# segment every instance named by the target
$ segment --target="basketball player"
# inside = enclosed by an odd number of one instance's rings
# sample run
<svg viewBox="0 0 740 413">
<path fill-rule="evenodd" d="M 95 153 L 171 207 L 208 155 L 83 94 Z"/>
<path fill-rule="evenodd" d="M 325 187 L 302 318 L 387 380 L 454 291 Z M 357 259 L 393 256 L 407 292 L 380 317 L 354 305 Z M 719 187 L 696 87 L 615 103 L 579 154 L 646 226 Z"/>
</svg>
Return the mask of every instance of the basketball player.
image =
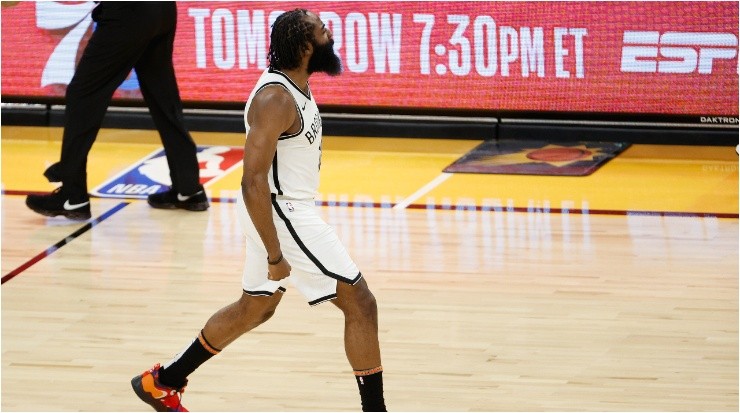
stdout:
<svg viewBox="0 0 740 413">
<path fill-rule="evenodd" d="M 269 55 L 270 65 L 258 81 L 247 102 L 245 110 L 246 138 L 241 196 L 238 200 L 240 224 L 246 235 L 246 261 L 242 282 L 243 293 L 240 299 L 214 313 L 190 345 L 162 368 L 159 364 L 131 379 L 132 386 L 139 398 L 159 411 L 186 411 L 181 402 L 181 394 L 187 383 L 187 377 L 201 365 L 243 334 L 266 322 L 273 314 L 289 284 L 296 288 L 312 306 L 330 301 L 343 312 L 345 319 L 345 349 L 359 389 L 363 411 L 385 411 L 378 332 L 376 301 L 357 267 L 339 241 L 333 229 L 322 221 L 316 210 L 314 198 L 318 189 L 322 136 L 321 119 L 308 80 L 311 73 L 320 72 L 337 75 L 341 72 L 341 62 L 334 52 L 332 34 L 315 14 L 301 8 L 281 14 L 273 24 Z"/>
</svg>

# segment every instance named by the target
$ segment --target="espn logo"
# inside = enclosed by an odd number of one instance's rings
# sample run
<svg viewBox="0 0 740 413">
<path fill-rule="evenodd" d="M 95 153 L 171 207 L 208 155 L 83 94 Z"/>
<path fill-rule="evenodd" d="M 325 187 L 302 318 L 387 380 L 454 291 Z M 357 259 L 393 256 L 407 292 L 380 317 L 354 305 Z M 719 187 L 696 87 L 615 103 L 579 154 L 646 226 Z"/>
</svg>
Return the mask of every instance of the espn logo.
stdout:
<svg viewBox="0 0 740 413">
<path fill-rule="evenodd" d="M 684 74 L 697 72 L 701 74 L 712 74 L 714 59 L 734 59 L 737 55 L 738 37 L 731 33 L 666 32 L 661 35 L 659 31 L 624 31 L 621 65 L 621 72 L 654 73 L 673 73 Z"/>
</svg>

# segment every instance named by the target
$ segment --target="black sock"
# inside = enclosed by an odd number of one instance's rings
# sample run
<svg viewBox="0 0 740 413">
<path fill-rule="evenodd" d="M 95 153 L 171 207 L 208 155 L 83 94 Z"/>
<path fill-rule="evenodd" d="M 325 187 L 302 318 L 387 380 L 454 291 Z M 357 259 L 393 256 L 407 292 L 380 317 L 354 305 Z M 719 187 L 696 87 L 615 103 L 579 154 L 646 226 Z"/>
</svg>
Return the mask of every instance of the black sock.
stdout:
<svg viewBox="0 0 740 413">
<path fill-rule="evenodd" d="M 198 336 L 187 349 L 175 357 L 175 359 L 166 366 L 160 369 L 159 376 L 159 382 L 166 386 L 181 389 L 187 382 L 187 376 L 197 369 L 203 363 L 221 351 L 210 345 L 205 338 L 202 329 Z"/>
<path fill-rule="evenodd" d="M 355 376 L 360 392 L 362 407 L 362 411 L 367 412 L 383 412 L 387 411 L 384 401 L 383 393 L 382 366 L 377 368 L 360 371 L 355 371 Z"/>
</svg>

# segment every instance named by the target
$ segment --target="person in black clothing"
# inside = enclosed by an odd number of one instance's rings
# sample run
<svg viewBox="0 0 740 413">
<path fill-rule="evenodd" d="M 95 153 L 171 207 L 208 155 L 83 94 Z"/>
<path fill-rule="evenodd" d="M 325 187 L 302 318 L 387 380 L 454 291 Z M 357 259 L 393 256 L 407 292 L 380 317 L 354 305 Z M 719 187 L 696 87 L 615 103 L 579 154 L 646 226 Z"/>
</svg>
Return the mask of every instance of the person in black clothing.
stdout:
<svg viewBox="0 0 740 413">
<path fill-rule="evenodd" d="M 49 195 L 28 195 L 26 205 L 35 212 L 47 216 L 62 215 L 70 219 L 89 219 L 91 215 L 87 183 L 87 157 L 95 140 L 114 92 L 127 77 L 133 67 L 136 71 L 141 91 L 163 143 L 173 185 L 168 191 L 148 196 L 148 202 L 152 207 L 168 209 L 180 208 L 195 211 L 205 211 L 210 205 L 200 181 L 196 145 L 184 125 L 181 100 L 176 80 L 172 59 L 177 17 L 177 8 L 175 2 L 100 2 L 93 11 L 92 16 L 97 25 L 83 53 L 66 93 L 65 123 L 60 161 L 50 166 L 44 173 L 50 182 L 62 182 L 61 186 Z"/>
</svg>

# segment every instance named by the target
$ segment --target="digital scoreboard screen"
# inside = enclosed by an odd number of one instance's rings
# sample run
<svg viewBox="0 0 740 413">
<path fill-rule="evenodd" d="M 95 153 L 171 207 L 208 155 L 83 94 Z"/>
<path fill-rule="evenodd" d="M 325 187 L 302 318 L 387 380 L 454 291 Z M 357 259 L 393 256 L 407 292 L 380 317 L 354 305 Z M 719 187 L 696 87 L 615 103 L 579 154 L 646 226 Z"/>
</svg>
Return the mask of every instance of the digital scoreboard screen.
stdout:
<svg viewBox="0 0 740 413">
<path fill-rule="evenodd" d="M 320 105 L 367 108 L 495 111 L 605 113 L 652 115 L 681 115 L 736 123 L 738 114 L 738 2 L 472 2 L 412 1 L 226 2 L 178 2 L 178 22 L 174 60 L 181 96 L 187 102 L 243 104 L 260 74 L 266 68 L 271 24 L 281 12 L 302 6 L 317 14 L 334 34 L 335 49 L 343 61 L 344 73 L 335 79 L 323 74 L 312 75 L 311 84 Z M 90 15 L 94 2 L 2 2 L 2 97 L 62 98 L 79 56 L 95 27 Z M 134 72 L 114 95 L 119 99 L 141 99 Z"/>
</svg>

